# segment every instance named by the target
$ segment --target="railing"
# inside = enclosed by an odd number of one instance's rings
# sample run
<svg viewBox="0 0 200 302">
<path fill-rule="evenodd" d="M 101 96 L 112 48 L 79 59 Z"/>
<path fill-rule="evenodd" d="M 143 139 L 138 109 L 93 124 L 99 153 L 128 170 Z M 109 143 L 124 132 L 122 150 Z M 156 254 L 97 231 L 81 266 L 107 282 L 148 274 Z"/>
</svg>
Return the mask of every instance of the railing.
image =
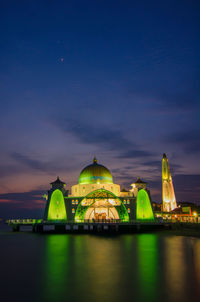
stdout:
<svg viewBox="0 0 200 302">
<path fill-rule="evenodd" d="M 86 219 L 85 218 L 84 223 L 120 223 L 120 219 Z"/>
<path fill-rule="evenodd" d="M 166 223 L 198 223 L 196 224 L 200 223 L 200 217 L 189 217 L 191 216 L 187 217 L 173 218 L 164 218 L 163 216 L 163 222 Z"/>
<path fill-rule="evenodd" d="M 30 224 L 41 223 L 42 221 L 42 219 L 10 219 L 6 220 L 6 223 L 9 224 Z"/>
<path fill-rule="evenodd" d="M 80 221 L 77 223 L 100 223 L 127 224 L 145 224 L 145 223 L 149 224 L 149 223 L 153 224 L 164 223 L 164 224 L 169 223 L 182 223 L 180 224 L 187 223 L 191 223 L 200 224 L 200 217 L 188 217 L 188 219 L 185 218 L 183 219 L 160 218 L 156 218 L 153 220 L 132 220 L 128 222 L 124 222 L 119 219 L 85 219 L 84 221 Z M 71 224 L 75 224 L 78 222 L 74 221 L 64 221 L 59 220 L 51 221 L 45 221 L 41 219 L 10 219 L 6 220 L 7 225 L 16 224 L 26 225 L 37 224 L 58 224 L 62 223 Z"/>
</svg>

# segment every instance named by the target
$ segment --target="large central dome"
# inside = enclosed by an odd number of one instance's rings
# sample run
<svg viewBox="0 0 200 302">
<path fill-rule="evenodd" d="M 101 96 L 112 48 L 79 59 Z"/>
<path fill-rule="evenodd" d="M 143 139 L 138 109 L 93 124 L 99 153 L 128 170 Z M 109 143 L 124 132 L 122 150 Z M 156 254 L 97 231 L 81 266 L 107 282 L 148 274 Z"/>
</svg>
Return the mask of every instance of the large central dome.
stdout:
<svg viewBox="0 0 200 302">
<path fill-rule="evenodd" d="M 104 166 L 97 163 L 97 159 L 95 158 L 94 157 L 93 164 L 89 165 L 82 170 L 79 177 L 79 184 L 113 184 L 113 179 L 111 174 L 109 170 Z"/>
</svg>

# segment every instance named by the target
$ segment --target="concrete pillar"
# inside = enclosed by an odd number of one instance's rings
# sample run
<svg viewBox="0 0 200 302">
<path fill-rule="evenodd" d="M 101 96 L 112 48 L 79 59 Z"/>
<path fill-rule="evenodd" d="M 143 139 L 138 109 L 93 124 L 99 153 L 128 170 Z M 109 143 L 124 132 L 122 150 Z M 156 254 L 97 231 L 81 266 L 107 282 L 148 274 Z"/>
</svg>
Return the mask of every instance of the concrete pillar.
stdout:
<svg viewBox="0 0 200 302">
<path fill-rule="evenodd" d="M 19 232 L 20 230 L 20 226 L 17 224 L 13 224 L 12 227 L 13 232 Z"/>
<path fill-rule="evenodd" d="M 43 232 L 43 225 L 41 224 L 35 224 L 35 232 Z"/>
<path fill-rule="evenodd" d="M 66 230 L 65 225 L 60 224 L 59 226 L 59 224 L 55 224 L 55 232 L 62 233 L 64 233 Z"/>
</svg>

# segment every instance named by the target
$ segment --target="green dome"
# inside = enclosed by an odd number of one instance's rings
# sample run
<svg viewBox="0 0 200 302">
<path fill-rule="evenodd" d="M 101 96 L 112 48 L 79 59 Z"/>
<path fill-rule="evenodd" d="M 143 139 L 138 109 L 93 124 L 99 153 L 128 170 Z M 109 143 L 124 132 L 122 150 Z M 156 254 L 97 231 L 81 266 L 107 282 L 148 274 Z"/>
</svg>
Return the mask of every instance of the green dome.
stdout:
<svg viewBox="0 0 200 302">
<path fill-rule="evenodd" d="M 93 164 L 89 165 L 82 170 L 79 177 L 79 184 L 94 184 L 98 183 L 105 184 L 113 184 L 113 179 L 111 174 L 109 170 L 104 166 L 97 163 L 97 159 L 95 158 L 94 157 Z"/>
</svg>

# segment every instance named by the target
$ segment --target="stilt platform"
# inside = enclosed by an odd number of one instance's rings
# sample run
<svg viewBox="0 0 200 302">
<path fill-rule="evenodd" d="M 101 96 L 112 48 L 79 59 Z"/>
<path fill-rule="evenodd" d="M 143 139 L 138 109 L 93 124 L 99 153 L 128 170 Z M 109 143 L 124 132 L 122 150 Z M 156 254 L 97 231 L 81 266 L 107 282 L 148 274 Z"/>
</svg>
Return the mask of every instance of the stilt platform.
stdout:
<svg viewBox="0 0 200 302">
<path fill-rule="evenodd" d="M 50 222 L 39 220 L 38 222 L 37 220 L 33 221 L 30 220 L 28 221 L 11 220 L 7 222 L 14 232 L 25 231 L 30 231 L 38 233 L 71 233 L 75 234 L 80 233 L 84 234 L 93 233 L 142 233 L 162 230 L 170 228 L 170 226 L 165 224 L 162 222 L 155 222 L 149 221 L 143 222 L 135 221 L 126 223 L 124 222 L 84 222 L 79 223 L 75 222 Z"/>
</svg>

